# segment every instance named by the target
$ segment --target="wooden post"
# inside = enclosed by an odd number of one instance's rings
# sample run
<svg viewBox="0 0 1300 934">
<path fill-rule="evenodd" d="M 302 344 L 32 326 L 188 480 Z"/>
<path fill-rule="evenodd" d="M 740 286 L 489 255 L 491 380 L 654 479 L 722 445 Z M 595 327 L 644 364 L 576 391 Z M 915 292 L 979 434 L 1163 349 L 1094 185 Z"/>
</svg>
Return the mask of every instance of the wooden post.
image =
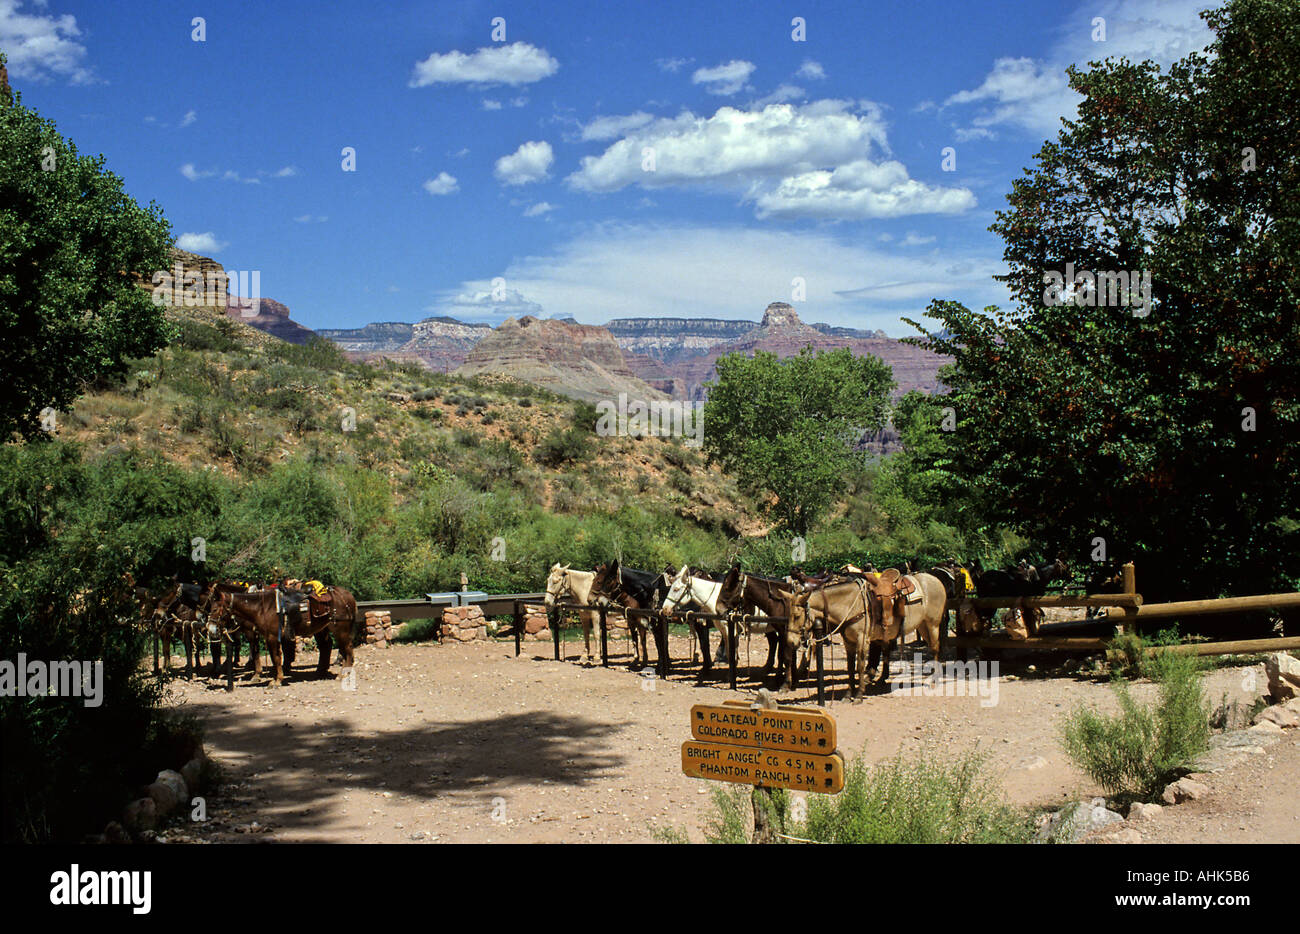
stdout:
<svg viewBox="0 0 1300 934">
<path fill-rule="evenodd" d="M 602 663 L 602 667 L 608 667 L 607 632 L 607 608 L 602 605 L 599 609 L 600 643 Z M 635 656 L 636 647 L 634 643 L 634 654 Z M 629 631 L 631 631 L 630 620 L 629 621 Z"/>
<path fill-rule="evenodd" d="M 655 613 L 652 618 L 655 628 L 658 657 L 658 670 L 660 678 L 667 678 L 670 668 L 668 629 L 667 619 L 661 613 Z"/>
<path fill-rule="evenodd" d="M 227 683 L 226 690 L 233 693 L 234 687 L 234 664 L 235 652 L 232 645 L 232 649 L 227 653 L 226 662 L 226 677 Z M 232 641 L 238 638 L 237 633 L 232 633 Z"/>
<path fill-rule="evenodd" d="M 734 691 L 737 687 L 737 645 L 736 641 L 737 635 L 735 617 L 729 617 L 727 621 L 729 650 L 728 655 L 730 682 L 730 689 Z"/>
<path fill-rule="evenodd" d="M 770 826 L 768 820 L 768 810 L 774 810 L 772 790 L 761 785 L 755 785 L 751 793 L 751 800 L 754 816 L 754 829 L 752 842 L 756 844 L 768 844 L 775 843 L 777 829 Z M 760 689 L 750 709 L 757 710 L 775 710 L 779 706 L 770 692 L 765 689 Z"/>
<path fill-rule="evenodd" d="M 525 616 L 522 607 L 522 602 L 517 600 L 513 604 L 515 654 L 516 657 L 521 654 L 521 636 L 525 623 Z"/>
<path fill-rule="evenodd" d="M 551 626 L 554 645 L 554 660 L 561 660 L 561 643 L 560 634 L 561 622 L 564 612 L 561 607 L 556 605 L 553 619 L 547 620 Z"/>
<path fill-rule="evenodd" d="M 1131 562 L 1127 562 L 1122 567 L 1123 593 L 1131 595 L 1136 593 L 1135 574 L 1135 565 Z"/>
<path fill-rule="evenodd" d="M 824 659 L 823 654 L 824 642 L 822 638 L 822 622 L 820 617 L 814 620 L 812 630 L 815 642 L 817 693 L 817 702 L 820 707 L 825 707 L 824 670 Z"/>
</svg>

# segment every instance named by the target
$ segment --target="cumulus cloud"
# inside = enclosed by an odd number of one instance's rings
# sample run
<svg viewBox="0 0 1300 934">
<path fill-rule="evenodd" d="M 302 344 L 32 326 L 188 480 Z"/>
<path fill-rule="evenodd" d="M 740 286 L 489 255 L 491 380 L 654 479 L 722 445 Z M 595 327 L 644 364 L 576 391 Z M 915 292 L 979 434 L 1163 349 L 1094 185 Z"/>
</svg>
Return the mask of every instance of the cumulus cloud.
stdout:
<svg viewBox="0 0 1300 934">
<path fill-rule="evenodd" d="M 872 147 L 887 148 L 885 124 L 878 108 L 855 113 L 845 101 L 821 101 L 802 106 L 775 104 L 748 111 L 726 106 L 707 118 L 688 113 L 653 121 L 608 147 L 602 155 L 585 157 L 568 180 L 575 188 L 590 191 L 615 191 L 634 183 L 653 188 L 695 182 L 745 183 L 757 176 L 778 176 L 822 166 L 839 164 L 860 157 Z M 649 147 L 655 151 L 655 172 L 642 169 L 643 149 Z"/>
<path fill-rule="evenodd" d="M 825 78 L 826 76 L 823 66 L 818 62 L 811 60 L 805 60 L 796 73 L 796 76 L 810 80 L 820 80 Z"/>
<path fill-rule="evenodd" d="M 1008 300 L 1005 289 L 990 277 L 1005 270 L 994 250 L 986 254 L 956 249 L 940 257 L 841 240 L 828 232 L 715 226 L 597 224 L 548 255 L 517 259 L 501 275 L 536 310 L 527 312 L 571 315 L 587 323 L 605 323 L 617 308 L 619 316 L 709 315 L 724 318 L 758 320 L 768 302 L 790 299 L 792 278 L 803 277 L 807 285 L 807 303 L 796 306 L 803 320 L 882 330 L 897 336 L 911 331 L 899 322 L 899 315 L 918 316 L 933 297 L 953 298 L 975 308 Z M 449 291 L 431 312 L 454 315 L 465 308 L 465 295 L 484 295 L 492 284 L 482 279 Z"/>
<path fill-rule="evenodd" d="M 286 166 L 274 171 L 258 170 L 256 176 L 245 176 L 233 169 L 222 170 L 218 169 L 200 170 L 192 163 L 186 163 L 181 166 L 179 171 L 187 180 L 194 181 L 217 177 L 224 181 L 230 181 L 248 184 L 261 184 L 261 178 L 286 178 L 296 176 L 299 171 L 297 167 L 292 165 Z"/>
<path fill-rule="evenodd" d="M 677 72 L 683 67 L 692 63 L 694 58 L 662 58 L 656 60 L 656 64 L 661 70 L 673 73 Z"/>
<path fill-rule="evenodd" d="M 925 236 L 909 231 L 901 242 L 902 246 L 916 246 L 925 245 L 936 241 L 936 237 L 932 235 Z"/>
<path fill-rule="evenodd" d="M 459 190 L 458 182 L 455 177 L 442 170 L 436 178 L 427 180 L 423 183 L 423 187 L 430 195 L 439 196 L 453 194 Z"/>
<path fill-rule="evenodd" d="M 558 71 L 558 62 L 544 50 L 523 42 L 517 42 L 507 45 L 497 45 L 479 49 L 469 54 L 458 51 L 435 53 L 415 65 L 409 87 L 423 87 L 436 84 L 510 85 L 515 86 L 524 85 L 544 79 Z"/>
<path fill-rule="evenodd" d="M 191 125 L 197 121 L 197 113 L 193 110 L 189 110 L 184 116 L 179 124 L 182 128 Z"/>
<path fill-rule="evenodd" d="M 543 316 L 543 305 L 529 299 L 517 288 L 496 289 L 489 280 L 469 286 L 465 291 L 453 293 L 424 309 L 432 314 L 450 316 L 467 321 L 485 321 L 498 322 L 508 317 L 518 318 L 527 315 L 538 317 Z"/>
<path fill-rule="evenodd" d="M 195 233 L 187 232 L 181 234 L 176 241 L 177 248 L 190 252 L 206 255 L 217 253 L 224 249 L 228 244 L 223 241 L 219 241 L 212 232 Z"/>
<path fill-rule="evenodd" d="M 496 160 L 494 172 L 499 181 L 507 185 L 522 185 L 538 181 L 547 177 L 554 158 L 551 145 L 545 141 L 530 141 L 524 143 L 513 153 Z"/>
<path fill-rule="evenodd" d="M 961 213 L 974 207 L 977 201 L 969 189 L 931 186 L 910 178 L 905 167 L 897 161 L 876 162 L 858 160 L 837 167 L 832 171 L 818 170 L 783 179 L 776 189 L 755 198 L 758 217 L 802 217 L 828 219 L 890 218 L 916 214 L 938 213 L 945 214 Z"/>
<path fill-rule="evenodd" d="M 7 67 L 13 78 L 35 81 L 66 80 L 73 84 L 88 84 L 95 80 L 93 73 L 83 63 L 88 50 L 77 40 L 82 34 L 73 15 L 54 16 L 23 12 L 21 0 L 0 0 L 0 47 L 8 57 Z M 35 7 L 45 7 L 45 2 L 36 2 Z"/>
<path fill-rule="evenodd" d="M 708 93 L 723 96 L 729 96 L 737 93 L 745 88 L 749 78 L 756 68 L 753 63 L 742 60 L 733 60 L 727 63 L 709 68 L 697 69 L 692 76 L 692 83 L 702 85 Z"/>
<path fill-rule="evenodd" d="M 1064 70 L 1069 64 L 1086 65 L 1088 61 L 1125 56 L 1134 61 L 1149 59 L 1165 66 L 1195 50 L 1203 49 L 1213 37 L 1198 13 L 1212 4 L 1204 0 L 1107 0 L 1076 9 L 1060 31 L 1062 38 L 1042 59 L 1007 57 L 997 59 L 979 87 L 952 94 L 943 106 L 974 106 L 973 126 L 1013 125 L 1036 135 L 1055 136 L 1062 117 L 1073 119 L 1080 97 L 1069 86 Z M 1105 20 L 1106 41 L 1093 41 L 1093 21 L 1098 15 Z"/>
<path fill-rule="evenodd" d="M 975 197 L 968 189 L 933 186 L 911 179 L 901 162 L 882 158 L 890 154 L 881 109 L 865 101 L 855 107 L 846 101 L 824 100 L 802 105 L 772 104 L 745 110 L 723 106 L 711 118 L 687 114 L 653 121 L 632 130 L 599 155 L 586 157 L 567 181 L 574 189 L 609 193 L 634 184 L 649 188 L 702 183 L 739 192 L 755 204 L 758 217 L 803 217 L 829 219 L 857 219 L 923 213 L 957 213 L 974 207 Z M 653 172 L 643 166 L 646 150 L 654 152 Z"/>
<path fill-rule="evenodd" d="M 800 87 L 788 84 L 782 84 L 769 94 L 755 101 L 756 106 L 765 106 L 772 103 L 784 103 L 803 99 L 806 95 L 806 91 Z"/>
<path fill-rule="evenodd" d="M 654 119 L 651 114 L 639 111 L 629 115 L 615 115 L 596 117 L 582 127 L 581 138 L 586 141 L 602 141 L 619 137 L 644 126 Z"/>
<path fill-rule="evenodd" d="M 501 102 L 493 99 L 484 99 L 482 102 L 482 108 L 487 111 L 498 111 L 504 108 Z"/>
<path fill-rule="evenodd" d="M 553 210 L 553 205 L 543 201 L 529 206 L 522 214 L 526 217 L 531 217 L 540 216 Z"/>
</svg>

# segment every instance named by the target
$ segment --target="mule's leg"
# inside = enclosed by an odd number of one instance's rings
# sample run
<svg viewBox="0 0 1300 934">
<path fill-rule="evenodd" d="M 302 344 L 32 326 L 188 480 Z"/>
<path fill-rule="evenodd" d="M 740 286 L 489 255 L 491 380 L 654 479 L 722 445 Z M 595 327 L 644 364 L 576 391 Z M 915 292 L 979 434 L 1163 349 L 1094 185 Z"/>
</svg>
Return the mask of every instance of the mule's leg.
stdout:
<svg viewBox="0 0 1300 934">
<path fill-rule="evenodd" d="M 766 634 L 768 645 L 768 654 L 762 671 L 761 678 L 766 680 L 773 668 L 775 662 L 779 638 L 775 630 L 770 629 Z"/>
<path fill-rule="evenodd" d="M 328 674 L 332 651 L 332 644 L 329 631 L 324 629 L 315 635 L 315 639 L 319 650 L 319 658 L 316 671 L 318 676 L 322 676 Z"/>
<path fill-rule="evenodd" d="M 274 669 L 274 675 L 268 686 L 278 686 L 282 684 L 284 677 L 282 665 L 282 654 L 281 647 L 277 638 L 268 634 L 266 641 L 273 665 Z"/>
<path fill-rule="evenodd" d="M 334 632 L 334 636 L 338 644 L 341 662 L 341 668 L 353 668 L 353 648 L 351 626 L 345 624 Z"/>
<path fill-rule="evenodd" d="M 284 662 L 284 670 L 286 673 L 291 669 L 292 665 L 296 658 L 296 639 L 290 638 L 286 641 L 281 641 L 282 650 L 282 654 Z"/>
<path fill-rule="evenodd" d="M 870 641 L 868 649 L 868 654 L 866 678 L 868 685 L 874 685 L 877 679 L 882 647 L 882 643 L 878 641 Z"/>
</svg>

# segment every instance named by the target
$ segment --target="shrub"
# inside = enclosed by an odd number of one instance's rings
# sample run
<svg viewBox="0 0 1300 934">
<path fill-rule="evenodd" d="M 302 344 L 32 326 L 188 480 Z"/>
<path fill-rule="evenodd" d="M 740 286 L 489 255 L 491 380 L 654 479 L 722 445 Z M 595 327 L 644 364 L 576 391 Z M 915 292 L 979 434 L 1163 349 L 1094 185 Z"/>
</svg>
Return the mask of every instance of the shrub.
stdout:
<svg viewBox="0 0 1300 934">
<path fill-rule="evenodd" d="M 956 757 L 946 757 L 931 749 L 896 756 L 868 767 L 862 754 L 847 762 L 844 789 L 836 796 L 808 794 L 806 820 L 795 820 L 789 793 L 775 790 L 768 810 L 769 823 L 788 837 L 823 843 L 1021 843 L 1029 840 L 1034 830 L 1027 814 L 1006 804 L 999 782 L 987 772 L 987 757 L 975 751 Z M 750 843 L 753 814 L 750 789 L 739 788 L 714 788 L 703 832 L 708 843 Z M 665 842 L 678 842 L 683 836 L 671 830 L 657 832 L 655 838 Z"/>
<path fill-rule="evenodd" d="M 544 465 L 555 468 L 579 459 L 587 455 L 589 451 L 589 433 L 571 425 L 568 429 L 555 428 L 541 441 L 534 453 L 535 460 Z"/>
<path fill-rule="evenodd" d="M 1133 698 L 1128 682 L 1118 681 L 1114 686 L 1121 709 L 1116 716 L 1107 716 L 1081 706 L 1068 715 L 1062 730 L 1062 744 L 1068 756 L 1109 793 L 1151 798 L 1208 747 L 1209 713 L 1201 678 L 1203 663 L 1198 656 L 1175 652 L 1162 652 L 1152 669 L 1158 676 L 1158 697 L 1152 705 L 1142 705 Z"/>
</svg>

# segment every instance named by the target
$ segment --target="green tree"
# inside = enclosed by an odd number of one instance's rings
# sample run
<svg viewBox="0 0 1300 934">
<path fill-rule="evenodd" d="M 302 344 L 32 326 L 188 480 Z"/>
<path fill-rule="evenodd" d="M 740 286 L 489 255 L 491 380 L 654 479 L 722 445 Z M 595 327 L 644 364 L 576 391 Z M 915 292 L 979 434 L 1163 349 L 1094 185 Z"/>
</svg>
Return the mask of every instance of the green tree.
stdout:
<svg viewBox="0 0 1300 934">
<path fill-rule="evenodd" d="M 768 499 L 769 510 L 792 532 L 803 536 L 832 503 L 843 478 L 861 459 L 851 446 L 864 432 L 877 431 L 883 424 L 890 394 L 895 384 L 889 366 L 875 356 L 856 357 L 846 348 L 819 353 L 806 346 L 799 355 L 783 360 L 763 350 L 750 357 L 737 353 L 720 357 L 704 413 L 704 447 L 708 457 L 736 475 L 740 483 L 750 491 Z"/>
<path fill-rule="evenodd" d="M 135 273 L 148 280 L 154 271 L 165 268 L 172 235 L 157 205 L 144 209 L 125 193 L 122 179 L 104 168 L 104 158 L 83 156 L 58 133 L 53 123 L 21 105 L 21 96 L 0 92 L 0 366 L 7 383 L 0 401 L 0 439 L 16 432 L 28 438 L 41 435 L 41 410 L 66 408 L 90 381 L 121 369 L 128 358 L 148 355 L 165 344 L 170 333 L 161 308 L 153 303 L 149 293 L 135 286 Z"/>
<path fill-rule="evenodd" d="M 1217 37 L 1209 49 L 1178 61 L 1164 73 L 1151 62 L 1108 61 L 1069 71 L 1071 85 L 1084 96 L 1077 117 L 1041 149 L 990 228 L 1003 237 L 1014 309 L 974 312 L 952 302 L 934 302 L 928 311 L 943 329 L 915 342 L 956 359 L 943 374 L 959 424 L 931 465 L 947 461 L 987 523 L 1006 522 L 1052 549 L 1086 559 L 1099 535 L 1111 557 L 1138 561 L 1140 588 L 1149 598 L 1290 588 L 1300 575 L 1300 140 L 1294 130 L 1300 111 L 1300 5 L 1279 0 L 1233 0 L 1223 8 L 1202 14 Z M 1049 275 L 1068 264 L 1090 272 L 1142 271 L 1151 274 L 1150 306 L 1123 306 L 1112 292 L 1054 295 Z"/>
</svg>

